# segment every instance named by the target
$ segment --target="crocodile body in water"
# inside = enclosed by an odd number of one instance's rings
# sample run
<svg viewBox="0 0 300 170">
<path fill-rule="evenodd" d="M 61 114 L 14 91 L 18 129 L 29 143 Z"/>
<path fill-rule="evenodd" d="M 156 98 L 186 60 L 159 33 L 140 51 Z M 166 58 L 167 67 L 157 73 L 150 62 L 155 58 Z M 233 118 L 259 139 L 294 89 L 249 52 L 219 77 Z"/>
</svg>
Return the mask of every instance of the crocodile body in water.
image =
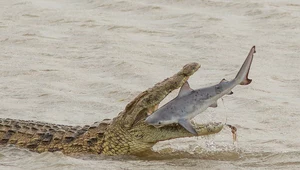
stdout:
<svg viewBox="0 0 300 170">
<path fill-rule="evenodd" d="M 6 119 L 0 118 L 0 145 L 14 145 L 23 148 L 27 148 L 32 151 L 39 152 L 49 152 L 60 151 L 66 154 L 86 154 L 123 155 L 144 155 L 152 152 L 152 148 L 157 142 L 176 138 L 189 137 L 194 136 L 179 125 L 175 124 L 170 125 L 159 128 L 154 127 L 145 123 L 144 121 L 148 114 L 152 113 L 160 102 L 172 91 L 182 86 L 192 74 L 200 68 L 200 64 L 195 63 L 186 64 L 178 73 L 171 77 L 166 79 L 140 94 L 126 106 L 125 110 L 112 120 L 106 119 L 100 122 L 97 122 L 92 125 L 87 125 L 82 127 L 53 124 L 41 122 L 10 119 Z M 193 125 L 199 136 L 217 133 L 223 129 L 223 123 L 209 123 L 201 125 L 197 123 Z"/>
</svg>

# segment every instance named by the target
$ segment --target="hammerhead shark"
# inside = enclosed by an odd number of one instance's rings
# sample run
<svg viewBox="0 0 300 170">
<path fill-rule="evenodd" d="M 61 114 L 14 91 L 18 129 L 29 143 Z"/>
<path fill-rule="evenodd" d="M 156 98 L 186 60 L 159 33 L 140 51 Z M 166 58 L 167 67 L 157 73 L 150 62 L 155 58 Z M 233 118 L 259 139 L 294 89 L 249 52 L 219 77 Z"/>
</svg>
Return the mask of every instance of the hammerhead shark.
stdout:
<svg viewBox="0 0 300 170">
<path fill-rule="evenodd" d="M 181 88 L 177 97 L 172 100 L 161 107 L 149 116 L 146 118 L 145 122 L 156 127 L 161 127 L 169 124 L 178 123 L 188 131 L 196 136 L 197 134 L 196 130 L 193 127 L 190 121 L 193 118 L 204 111 L 209 107 L 217 107 L 217 100 L 223 96 L 227 94 L 232 94 L 232 89 L 237 85 L 247 85 L 251 83 L 253 79 L 249 79 L 248 76 L 251 65 L 253 59 L 253 55 L 256 51 L 255 50 L 255 46 L 253 46 L 244 62 L 236 76 L 233 80 L 229 81 L 224 79 L 219 83 L 215 85 L 208 87 L 197 89 L 195 90 L 191 89 L 188 82 L 185 82 Z"/>
</svg>

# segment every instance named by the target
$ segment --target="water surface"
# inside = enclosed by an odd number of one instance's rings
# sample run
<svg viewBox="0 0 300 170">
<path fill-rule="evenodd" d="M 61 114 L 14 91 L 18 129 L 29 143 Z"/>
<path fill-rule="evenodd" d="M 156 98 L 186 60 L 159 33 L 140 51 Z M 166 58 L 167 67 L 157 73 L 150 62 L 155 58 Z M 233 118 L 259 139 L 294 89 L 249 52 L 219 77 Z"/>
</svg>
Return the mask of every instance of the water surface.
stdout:
<svg viewBox="0 0 300 170">
<path fill-rule="evenodd" d="M 233 89 L 234 95 L 226 96 L 218 104 L 218 108 L 210 108 L 204 113 L 195 118 L 196 122 L 224 121 L 238 127 L 238 142 L 233 145 L 230 129 L 225 129 L 216 135 L 210 137 L 177 139 L 160 143 L 155 148 L 162 156 L 144 158 L 126 157 L 107 157 L 91 155 L 76 157 L 66 156 L 60 153 L 45 153 L 39 154 L 12 147 L 0 147 L 0 169 L 146 169 L 289 169 L 300 169 L 300 123 L 300 80 L 299 75 L 300 55 L 300 4 L 298 0 L 254 1 L 248 2 L 240 0 L 232 1 L 210 0 L 131 0 L 109 1 L 87 0 L 12 0 L 0 2 L 0 117 L 44 121 L 52 123 L 75 125 L 91 124 L 96 120 L 114 117 L 139 93 L 180 70 L 183 65 L 190 62 L 197 62 L 202 65 L 201 69 L 191 77 L 189 81 L 192 88 L 198 88 L 219 82 L 223 78 L 230 79 L 234 77 L 252 46 L 256 44 L 257 50 L 249 77 L 254 81 L 248 86 L 239 86 Z M 167 97 L 164 103 L 178 95 L 176 91 Z"/>
</svg>

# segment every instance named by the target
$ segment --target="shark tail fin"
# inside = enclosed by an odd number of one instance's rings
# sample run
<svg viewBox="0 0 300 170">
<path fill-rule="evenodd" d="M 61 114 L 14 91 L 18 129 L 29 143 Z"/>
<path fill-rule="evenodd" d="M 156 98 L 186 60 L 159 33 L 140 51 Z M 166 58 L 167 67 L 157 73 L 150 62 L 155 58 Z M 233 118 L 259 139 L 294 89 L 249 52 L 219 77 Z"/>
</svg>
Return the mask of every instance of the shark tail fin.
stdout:
<svg viewBox="0 0 300 170">
<path fill-rule="evenodd" d="M 256 46 L 253 46 L 250 51 L 247 57 L 239 71 L 235 78 L 236 80 L 237 81 L 238 81 L 240 85 L 247 85 L 251 83 L 252 81 L 252 79 L 249 79 L 248 76 L 249 72 L 252 62 L 253 58 L 253 54 L 256 52 L 255 47 Z"/>
<path fill-rule="evenodd" d="M 241 85 L 247 85 L 251 83 L 252 81 L 252 79 L 249 79 L 247 78 L 243 80 L 240 84 Z"/>
</svg>

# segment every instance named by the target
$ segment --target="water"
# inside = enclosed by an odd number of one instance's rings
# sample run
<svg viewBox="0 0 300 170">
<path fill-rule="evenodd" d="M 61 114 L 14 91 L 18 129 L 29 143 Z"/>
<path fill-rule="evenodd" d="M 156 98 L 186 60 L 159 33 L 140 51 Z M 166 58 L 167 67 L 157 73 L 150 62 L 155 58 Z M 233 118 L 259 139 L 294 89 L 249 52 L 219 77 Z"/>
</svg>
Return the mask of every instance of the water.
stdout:
<svg viewBox="0 0 300 170">
<path fill-rule="evenodd" d="M 195 118 L 196 122 L 223 121 L 236 126 L 238 130 L 238 141 L 233 145 L 230 129 L 225 129 L 217 135 L 201 138 L 187 138 L 168 141 L 156 145 L 154 149 L 163 154 L 155 157 L 139 158 L 129 156 L 113 157 L 86 155 L 75 157 L 66 156 L 60 153 L 45 153 L 39 154 L 12 147 L 0 147 L 0 169 L 184 169 L 300 169 L 299 123 L 300 119 L 300 79 L 298 75 L 300 62 L 300 4 L 297 0 L 255 1 L 181 0 L 98 1 L 94 0 L 14 0 L 0 2 L 0 77 L 0 117 L 43 121 L 54 123 L 73 125 L 91 124 L 95 121 L 116 116 L 137 94 L 178 71 L 185 64 L 191 62 L 199 62 L 202 66 L 199 71 L 192 76 L 189 81 L 192 88 L 198 88 L 219 82 L 223 78 L 229 79 L 234 77 L 253 44 L 257 46 L 257 50 L 249 76 L 254 81 L 248 86 L 239 86 L 233 89 L 234 95 L 226 96 L 219 103 L 218 108 L 210 108 L 204 113 Z M 177 91 L 167 97 L 164 103 L 176 96 Z"/>
</svg>

